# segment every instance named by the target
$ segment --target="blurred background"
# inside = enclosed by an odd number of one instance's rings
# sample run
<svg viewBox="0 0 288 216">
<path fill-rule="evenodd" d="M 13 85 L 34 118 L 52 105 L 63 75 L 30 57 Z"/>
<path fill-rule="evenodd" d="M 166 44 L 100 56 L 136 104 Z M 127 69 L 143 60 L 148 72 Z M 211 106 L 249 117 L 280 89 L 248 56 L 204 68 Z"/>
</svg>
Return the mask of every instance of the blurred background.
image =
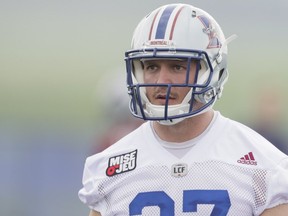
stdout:
<svg viewBox="0 0 288 216">
<path fill-rule="evenodd" d="M 170 0 L 146 1 L 127 0 L 123 1 L 75 0 L 0 0 L 0 215 L 44 216 L 59 215 L 88 215 L 89 209 L 79 201 L 77 194 L 81 186 L 83 166 L 86 157 L 101 150 L 140 124 L 132 118 L 128 111 L 125 81 L 124 52 L 129 48 L 133 31 L 140 19 L 160 5 L 175 2 Z M 279 146 L 283 151 L 287 151 L 287 81 L 288 75 L 286 70 L 288 29 L 287 22 L 288 0 L 269 0 L 233 1 L 221 0 L 213 1 L 191 0 L 181 2 L 193 4 L 209 12 L 220 24 L 226 36 L 236 33 L 239 37 L 229 45 L 229 61 L 230 77 L 221 100 L 217 103 L 216 108 L 226 116 L 246 124 L 258 131 Z"/>
</svg>

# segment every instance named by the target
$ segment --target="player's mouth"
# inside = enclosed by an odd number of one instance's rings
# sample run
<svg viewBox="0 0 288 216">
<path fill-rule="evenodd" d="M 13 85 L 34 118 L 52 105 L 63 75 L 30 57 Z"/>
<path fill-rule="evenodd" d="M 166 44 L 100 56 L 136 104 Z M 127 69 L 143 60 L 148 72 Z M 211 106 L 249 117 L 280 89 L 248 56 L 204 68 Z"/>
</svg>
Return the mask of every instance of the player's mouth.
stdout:
<svg viewBox="0 0 288 216">
<path fill-rule="evenodd" d="M 165 105 L 166 104 L 167 96 L 166 94 L 159 93 L 154 96 L 156 97 L 154 97 L 157 102 L 157 104 L 161 105 Z M 174 95 L 170 94 L 168 98 L 169 99 L 168 102 L 169 105 L 172 105 L 173 104 L 172 100 L 173 101 L 175 102 L 176 98 Z"/>
</svg>

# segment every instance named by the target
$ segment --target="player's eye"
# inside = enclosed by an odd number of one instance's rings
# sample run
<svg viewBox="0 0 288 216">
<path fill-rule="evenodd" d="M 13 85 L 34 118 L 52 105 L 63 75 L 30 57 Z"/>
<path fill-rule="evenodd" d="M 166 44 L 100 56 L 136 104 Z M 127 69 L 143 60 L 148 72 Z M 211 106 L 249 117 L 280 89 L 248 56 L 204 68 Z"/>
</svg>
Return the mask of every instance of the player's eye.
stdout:
<svg viewBox="0 0 288 216">
<path fill-rule="evenodd" d="M 155 71 L 159 68 L 158 67 L 155 63 L 144 63 L 143 67 L 144 71 L 151 71 L 149 72 Z"/>
<path fill-rule="evenodd" d="M 182 71 L 186 72 L 187 66 L 186 64 L 174 64 L 176 65 L 172 65 L 174 66 L 172 67 L 175 72 L 184 72 Z"/>
<path fill-rule="evenodd" d="M 181 71 L 180 70 L 186 69 L 181 65 L 176 65 L 174 66 L 175 70 Z"/>
</svg>

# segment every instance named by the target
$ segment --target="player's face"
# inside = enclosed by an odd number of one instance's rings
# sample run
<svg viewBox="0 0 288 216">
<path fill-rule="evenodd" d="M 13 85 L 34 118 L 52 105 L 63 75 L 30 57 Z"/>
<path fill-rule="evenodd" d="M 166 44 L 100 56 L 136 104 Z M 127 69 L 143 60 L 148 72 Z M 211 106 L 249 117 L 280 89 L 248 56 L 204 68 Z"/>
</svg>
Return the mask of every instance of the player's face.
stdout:
<svg viewBox="0 0 288 216">
<path fill-rule="evenodd" d="M 143 63 L 144 79 L 144 83 L 159 84 L 182 84 L 186 83 L 187 75 L 187 69 L 188 67 L 187 60 L 145 60 Z M 165 105 L 166 101 L 167 87 L 163 86 L 154 87 L 146 87 L 146 93 L 148 98 L 151 103 L 155 105 Z M 169 97 L 169 105 L 173 105 L 180 104 L 184 98 L 191 88 L 187 87 L 172 87 Z M 190 66 L 189 75 L 189 83 L 192 84 L 194 83 L 196 67 L 196 63 L 192 62 Z"/>
</svg>

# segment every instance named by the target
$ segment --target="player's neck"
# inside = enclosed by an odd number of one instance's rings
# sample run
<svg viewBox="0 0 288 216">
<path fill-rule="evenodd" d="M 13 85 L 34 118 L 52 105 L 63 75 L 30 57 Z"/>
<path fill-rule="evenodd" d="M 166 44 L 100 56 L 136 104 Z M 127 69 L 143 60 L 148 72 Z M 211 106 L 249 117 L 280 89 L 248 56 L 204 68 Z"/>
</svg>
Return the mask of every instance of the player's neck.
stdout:
<svg viewBox="0 0 288 216">
<path fill-rule="evenodd" d="M 184 142 L 192 139 L 200 135 L 209 125 L 212 120 L 214 115 L 214 110 L 210 110 L 200 115 L 194 117 L 188 118 L 177 124 L 168 126 L 166 125 L 162 125 L 158 122 L 154 122 L 153 125 L 155 131 L 159 137 L 160 138 L 165 141 L 170 142 Z"/>
</svg>

